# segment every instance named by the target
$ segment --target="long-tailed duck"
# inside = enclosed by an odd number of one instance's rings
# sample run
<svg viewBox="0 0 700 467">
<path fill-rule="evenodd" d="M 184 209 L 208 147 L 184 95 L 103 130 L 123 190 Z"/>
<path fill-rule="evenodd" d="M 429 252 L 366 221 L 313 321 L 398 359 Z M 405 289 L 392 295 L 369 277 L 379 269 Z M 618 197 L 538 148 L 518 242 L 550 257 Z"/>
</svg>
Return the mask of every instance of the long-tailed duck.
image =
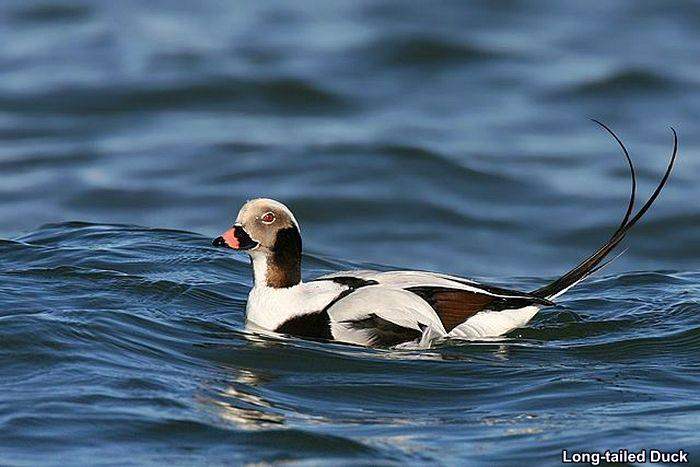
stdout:
<svg viewBox="0 0 700 467">
<path fill-rule="evenodd" d="M 248 327 L 305 338 L 335 341 L 367 346 L 388 347 L 406 344 L 427 347 L 436 340 L 444 338 L 477 339 L 499 336 L 524 325 L 543 307 L 555 305 L 552 300 L 606 265 L 603 260 L 622 240 L 629 229 L 647 212 L 667 182 L 677 154 L 677 136 L 673 129 L 673 151 L 664 176 L 646 203 L 633 215 L 636 186 L 636 178 L 633 163 L 623 143 L 608 127 L 600 123 L 616 140 L 626 158 L 630 169 L 632 190 L 626 213 L 618 228 L 600 248 L 558 279 L 532 292 L 524 292 L 485 285 L 471 280 L 433 272 L 356 270 L 329 274 L 304 283 L 301 275 L 302 243 L 299 224 L 290 210 L 280 202 L 269 199 L 255 199 L 247 202 L 241 209 L 232 228 L 213 241 L 213 245 L 243 251 L 250 255 L 254 276 L 254 286 L 250 292 L 246 310 L 246 323 Z"/>
</svg>

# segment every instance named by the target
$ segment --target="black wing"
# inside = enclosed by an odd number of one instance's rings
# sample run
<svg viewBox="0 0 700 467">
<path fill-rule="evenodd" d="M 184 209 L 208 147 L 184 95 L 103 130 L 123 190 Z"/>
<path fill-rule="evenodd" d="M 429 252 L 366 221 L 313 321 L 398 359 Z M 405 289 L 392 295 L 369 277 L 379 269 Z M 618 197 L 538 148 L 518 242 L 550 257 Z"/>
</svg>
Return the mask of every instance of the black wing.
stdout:
<svg viewBox="0 0 700 467">
<path fill-rule="evenodd" d="M 369 345 L 377 347 L 391 347 L 403 343 L 417 340 L 422 336 L 422 332 L 416 329 L 404 327 L 382 318 L 373 313 L 357 320 L 341 321 L 344 325 L 351 329 L 369 331 Z"/>
</svg>

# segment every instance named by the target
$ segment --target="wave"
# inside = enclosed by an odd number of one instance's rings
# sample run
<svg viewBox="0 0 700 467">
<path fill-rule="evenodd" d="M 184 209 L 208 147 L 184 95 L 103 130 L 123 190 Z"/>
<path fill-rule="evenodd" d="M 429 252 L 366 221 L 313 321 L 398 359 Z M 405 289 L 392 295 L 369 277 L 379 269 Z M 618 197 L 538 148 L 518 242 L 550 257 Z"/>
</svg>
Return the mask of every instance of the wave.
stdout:
<svg viewBox="0 0 700 467">
<path fill-rule="evenodd" d="M 639 69 L 626 69 L 615 71 L 598 78 L 573 85 L 557 94 L 558 97 L 580 97 L 584 98 L 607 97 L 619 97 L 632 95 L 668 92 L 686 86 L 672 77 L 650 70 L 641 68 Z"/>
<path fill-rule="evenodd" d="M 560 307 L 542 311 L 528 326 L 498 339 L 476 342 L 448 342 L 429 350 L 379 350 L 258 334 L 244 330 L 244 307 L 250 280 L 249 264 L 210 246 L 207 238 L 192 232 L 124 225 L 71 222 L 48 225 L 13 240 L 0 241 L 0 322 L 0 363 L 5 401 L 14 407 L 13 413 L 1 413 L 0 428 L 10 433 L 1 442 L 45 447 L 60 441 L 74 443 L 73 434 L 85 430 L 106 449 L 116 444 L 152 455 L 151 448 L 175 437 L 199 452 L 235 447 L 241 458 L 264 455 L 266 459 L 327 458 L 435 463 L 442 457 L 430 452 L 415 452 L 415 439 L 408 444 L 370 434 L 378 426 L 391 431 L 470 426 L 470 431 L 508 427 L 509 437 L 549 431 L 547 411 L 583 410 L 600 406 L 600 400 L 633 400 L 667 386 L 690 394 L 698 381 L 685 370 L 700 350 L 700 311 L 697 298 L 698 271 L 654 271 L 612 275 L 585 282 L 562 298 Z M 353 268 L 351 263 L 308 255 L 304 256 L 311 269 L 326 271 Z M 653 371 L 646 381 L 619 375 L 626 371 Z M 544 460 L 559 448 L 539 446 L 532 454 Z M 518 278 L 508 281 L 530 286 L 541 278 Z M 686 402 L 664 412 L 670 417 L 689 406 Z M 37 424 L 46 422 L 48 413 L 55 418 L 37 434 Z M 635 412 L 652 411 L 654 405 L 635 406 Z"/>
<path fill-rule="evenodd" d="M 89 18 L 92 14 L 92 10 L 88 5 L 73 3 L 57 4 L 42 3 L 15 9 L 10 12 L 10 16 L 13 21 L 19 23 L 48 23 L 72 21 L 77 21 Z"/>
<path fill-rule="evenodd" d="M 369 59 L 382 66 L 393 67 L 401 66 L 412 67 L 434 67 L 456 65 L 493 60 L 504 56 L 500 51 L 479 47 L 464 41 L 457 41 L 443 37 L 433 36 L 420 36 L 412 35 L 405 37 L 389 37 L 378 39 L 367 45 L 357 52 L 364 57 Z"/>
<path fill-rule="evenodd" d="M 64 87 L 51 92 L 41 92 L 19 96 L 5 94 L 0 96 L 0 109 L 24 114 L 49 113 L 84 115 L 180 109 L 195 110 L 231 110 L 253 114 L 268 113 L 279 115 L 345 113 L 354 109 L 354 104 L 339 94 L 298 78 L 265 78 L 257 79 L 220 76 L 203 78 L 196 81 L 171 83 L 167 82 L 136 85 L 120 85 L 97 87 Z"/>
</svg>

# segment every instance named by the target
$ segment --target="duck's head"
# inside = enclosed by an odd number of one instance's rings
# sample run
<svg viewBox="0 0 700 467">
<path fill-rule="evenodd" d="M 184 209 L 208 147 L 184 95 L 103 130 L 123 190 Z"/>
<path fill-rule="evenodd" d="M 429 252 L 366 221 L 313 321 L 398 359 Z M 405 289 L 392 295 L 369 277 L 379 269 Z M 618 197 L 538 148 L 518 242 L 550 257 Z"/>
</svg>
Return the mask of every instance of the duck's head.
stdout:
<svg viewBox="0 0 700 467">
<path fill-rule="evenodd" d="M 261 198 L 248 201 L 241 207 L 233 227 L 212 241 L 214 246 L 230 248 L 248 253 L 252 259 L 256 285 L 266 285 L 272 287 L 288 287 L 298 284 L 301 279 L 301 253 L 302 245 L 299 226 L 293 214 L 283 203 L 270 199 Z"/>
</svg>

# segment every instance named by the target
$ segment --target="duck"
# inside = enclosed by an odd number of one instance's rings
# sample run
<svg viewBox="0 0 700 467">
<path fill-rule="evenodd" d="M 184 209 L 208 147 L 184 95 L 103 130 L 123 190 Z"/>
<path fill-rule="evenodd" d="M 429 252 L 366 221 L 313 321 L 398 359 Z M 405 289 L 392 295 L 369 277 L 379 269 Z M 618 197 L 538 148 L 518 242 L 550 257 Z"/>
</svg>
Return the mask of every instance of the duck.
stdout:
<svg viewBox="0 0 700 467">
<path fill-rule="evenodd" d="M 335 272 L 307 281 L 302 280 L 302 240 L 300 226 L 291 210 L 281 202 L 267 198 L 252 199 L 243 204 L 232 226 L 212 241 L 212 245 L 249 254 L 253 272 L 253 283 L 246 305 L 246 329 L 305 339 L 384 348 L 428 348 L 439 342 L 455 339 L 471 341 L 497 338 L 525 325 L 543 308 L 555 306 L 555 299 L 617 258 L 608 258 L 630 230 L 650 208 L 668 181 L 678 150 L 678 138 L 673 127 L 673 149 L 664 175 L 652 194 L 637 212 L 633 215 L 637 182 L 633 162 L 625 146 L 617 135 L 606 125 L 594 120 L 614 138 L 626 159 L 631 175 L 631 193 L 625 214 L 618 227 L 598 249 L 556 280 L 529 292 L 494 286 L 470 279 L 442 273 L 416 270 L 379 271 L 373 270 L 355 270 Z"/>
</svg>

